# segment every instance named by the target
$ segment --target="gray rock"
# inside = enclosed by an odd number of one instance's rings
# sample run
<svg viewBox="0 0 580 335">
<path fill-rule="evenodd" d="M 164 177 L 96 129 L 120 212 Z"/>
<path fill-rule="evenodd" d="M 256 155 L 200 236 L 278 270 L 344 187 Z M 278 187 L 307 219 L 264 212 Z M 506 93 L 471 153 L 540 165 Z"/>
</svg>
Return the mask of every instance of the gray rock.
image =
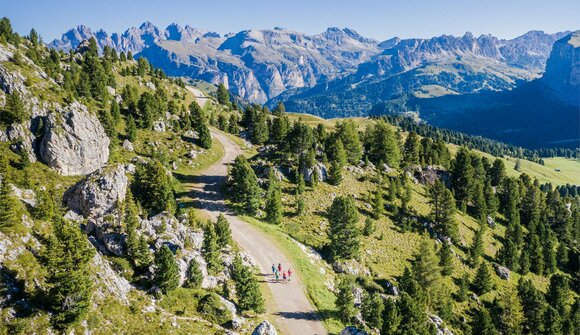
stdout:
<svg viewBox="0 0 580 335">
<path fill-rule="evenodd" d="M 30 121 L 27 121 L 27 127 L 23 124 L 14 124 L 9 127 L 6 132 L 8 142 L 9 141 L 14 142 L 11 146 L 16 152 L 26 151 L 31 162 L 36 162 L 36 156 L 33 148 L 34 136 L 29 129 Z"/>
<path fill-rule="evenodd" d="M 259 324 L 254 330 L 251 335 L 277 335 L 277 332 L 275 328 L 269 321 L 265 320 Z"/>
<path fill-rule="evenodd" d="M 95 253 L 92 263 L 96 269 L 96 273 L 94 273 L 95 280 L 98 286 L 96 293 L 103 298 L 110 297 L 114 297 L 129 306 L 128 294 L 132 288 L 131 284 L 124 278 L 115 272 L 107 260 L 104 259 L 99 253 Z"/>
<path fill-rule="evenodd" d="M 353 326 L 348 326 L 339 333 L 339 335 L 369 335 L 368 333 Z"/>
<path fill-rule="evenodd" d="M 36 195 L 34 191 L 33 190 L 25 189 L 21 189 L 15 186 L 16 185 L 11 185 L 13 194 L 16 197 L 21 201 L 32 207 L 36 207 Z"/>
<path fill-rule="evenodd" d="M 326 167 L 323 163 L 317 162 L 314 166 L 309 168 L 305 167 L 302 168 L 301 172 L 306 182 L 311 182 L 314 171 L 315 169 L 317 172 L 319 181 L 324 181 L 328 179 L 328 172 Z"/>
<path fill-rule="evenodd" d="M 128 180 L 125 174 L 125 168 L 121 165 L 115 165 L 102 168 L 94 172 L 69 189 L 64 196 L 64 200 L 70 209 L 86 217 L 91 217 L 96 218 L 110 213 L 115 209 L 118 202 L 124 202 Z"/>
<path fill-rule="evenodd" d="M 0 64 L 0 89 L 6 93 L 11 94 L 15 91 L 17 91 L 21 94 L 26 95 L 28 94 L 28 90 L 24 84 L 24 77 L 18 72 L 14 72 L 10 71 Z"/>
<path fill-rule="evenodd" d="M 495 264 L 495 269 L 496 273 L 501 279 L 505 280 L 509 280 L 511 272 L 508 268 L 505 267 L 498 264 Z"/>
<path fill-rule="evenodd" d="M 370 276 L 370 271 L 365 267 L 361 265 L 357 260 L 351 259 L 352 260 L 335 261 L 332 265 L 335 272 L 339 273 L 343 273 L 351 275 L 363 275 Z"/>
<path fill-rule="evenodd" d="M 444 322 L 439 316 L 435 315 L 430 315 L 429 317 L 429 321 L 435 325 L 437 335 L 454 335 L 454 333 L 444 326 Z"/>
<path fill-rule="evenodd" d="M 90 173 L 105 165 L 109 156 L 109 145 L 110 141 L 97 117 L 90 114 L 85 105 L 75 102 L 65 108 L 59 109 L 57 113 L 52 113 L 48 116 L 42 141 L 39 148 L 40 157 L 49 167 L 53 168 L 63 175 L 82 175 Z"/>
<path fill-rule="evenodd" d="M 159 121 L 155 123 L 153 127 L 153 130 L 159 132 L 165 132 L 166 130 L 166 126 L 164 122 L 163 121 Z"/>
<path fill-rule="evenodd" d="M 122 144 L 122 147 L 126 150 L 132 152 L 134 151 L 134 148 L 131 142 L 127 139 L 125 139 Z"/>
</svg>

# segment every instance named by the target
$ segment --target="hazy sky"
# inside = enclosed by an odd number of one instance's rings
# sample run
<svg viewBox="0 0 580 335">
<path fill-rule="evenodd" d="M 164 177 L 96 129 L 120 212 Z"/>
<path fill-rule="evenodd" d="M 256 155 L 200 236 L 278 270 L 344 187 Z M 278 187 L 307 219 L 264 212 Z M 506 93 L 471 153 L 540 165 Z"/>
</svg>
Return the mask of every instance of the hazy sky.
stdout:
<svg viewBox="0 0 580 335">
<path fill-rule="evenodd" d="M 149 21 L 162 28 L 173 22 L 223 33 L 233 32 L 253 28 L 260 29 L 278 26 L 308 33 L 318 33 L 331 26 L 352 28 L 362 35 L 382 40 L 396 36 L 403 37 L 429 37 L 444 34 L 463 35 L 467 30 L 475 34 L 489 33 L 504 38 L 511 38 L 532 30 L 543 30 L 550 33 L 565 30 L 575 30 L 580 28 L 580 0 L 356 0 L 290 0 L 286 1 L 266 0 L 169 0 L 159 1 L 95 0 L 91 1 L 75 0 L 0 0 L 0 16 L 6 16 L 11 20 L 15 30 L 26 35 L 32 27 L 37 29 L 47 43 L 72 27 L 83 24 L 95 30 L 102 28 L 109 32 L 122 32 L 128 28 Z"/>
</svg>

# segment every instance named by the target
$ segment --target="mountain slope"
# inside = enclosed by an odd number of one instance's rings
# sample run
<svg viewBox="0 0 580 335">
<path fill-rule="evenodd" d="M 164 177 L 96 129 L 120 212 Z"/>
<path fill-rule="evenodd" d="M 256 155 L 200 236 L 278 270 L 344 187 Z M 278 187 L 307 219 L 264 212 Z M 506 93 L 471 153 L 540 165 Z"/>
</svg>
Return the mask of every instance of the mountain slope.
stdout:
<svg viewBox="0 0 580 335">
<path fill-rule="evenodd" d="M 52 41 L 48 46 L 67 51 L 78 46 L 84 39 L 95 38 L 99 47 L 109 46 L 124 52 L 131 51 L 136 57 L 145 56 L 153 65 L 163 68 L 169 75 L 182 76 L 205 80 L 212 83 L 223 83 L 230 88 L 232 92 L 252 102 L 263 102 L 289 88 L 298 87 L 310 87 L 343 73 L 356 70 L 356 65 L 367 60 L 379 51 L 376 41 L 362 37 L 353 30 L 347 29 L 330 28 L 321 34 L 309 35 L 280 28 L 269 30 L 248 30 L 222 36 L 218 34 L 186 26 L 182 27 L 176 24 L 171 24 L 165 29 L 160 29 L 146 21 L 138 28 L 132 27 L 120 35 L 115 33 L 110 35 L 101 30 L 94 33 L 85 26 L 80 26 L 65 33 L 61 39 Z"/>
<path fill-rule="evenodd" d="M 528 81 L 536 78 L 543 70 L 553 42 L 566 34 L 562 33 L 550 34 L 533 31 L 512 40 L 501 40 L 489 35 L 482 35 L 477 38 L 468 33 L 461 37 L 457 37 L 445 35 L 428 39 L 389 40 L 379 44 L 386 49 L 369 61 L 360 65 L 356 73 L 309 89 L 288 91 L 268 103 L 273 106 L 279 101 L 284 101 L 289 111 L 306 112 L 325 117 L 332 117 L 354 115 L 364 115 L 374 105 L 399 98 L 402 93 L 422 97 L 430 97 L 451 94 L 462 94 L 489 90 L 496 91 L 514 88 L 521 81 Z"/>
</svg>

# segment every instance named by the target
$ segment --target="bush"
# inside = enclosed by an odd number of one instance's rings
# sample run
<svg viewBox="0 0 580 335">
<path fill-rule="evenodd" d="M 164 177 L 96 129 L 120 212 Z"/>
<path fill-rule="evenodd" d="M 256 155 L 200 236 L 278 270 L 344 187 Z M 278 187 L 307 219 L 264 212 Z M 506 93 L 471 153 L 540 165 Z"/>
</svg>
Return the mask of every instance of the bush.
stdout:
<svg viewBox="0 0 580 335">
<path fill-rule="evenodd" d="M 211 322 L 216 323 L 222 325 L 231 320 L 233 316 L 232 316 L 230 311 L 225 306 L 221 301 L 220 297 L 215 293 L 209 293 L 202 298 L 199 303 L 198 312 L 204 315 L 204 318 Z"/>
</svg>

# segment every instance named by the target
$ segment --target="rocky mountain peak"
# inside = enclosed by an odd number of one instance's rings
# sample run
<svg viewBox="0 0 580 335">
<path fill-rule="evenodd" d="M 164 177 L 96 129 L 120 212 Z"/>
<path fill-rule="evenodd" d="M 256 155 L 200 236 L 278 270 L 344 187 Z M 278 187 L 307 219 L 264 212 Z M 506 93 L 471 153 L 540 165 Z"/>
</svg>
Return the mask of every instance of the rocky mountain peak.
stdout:
<svg viewBox="0 0 580 335">
<path fill-rule="evenodd" d="M 546 71 L 542 79 L 546 86 L 553 90 L 560 99 L 570 102 L 576 105 L 580 104 L 580 98 L 578 93 L 580 92 L 580 30 L 572 33 L 555 42 L 546 66 Z"/>
</svg>

